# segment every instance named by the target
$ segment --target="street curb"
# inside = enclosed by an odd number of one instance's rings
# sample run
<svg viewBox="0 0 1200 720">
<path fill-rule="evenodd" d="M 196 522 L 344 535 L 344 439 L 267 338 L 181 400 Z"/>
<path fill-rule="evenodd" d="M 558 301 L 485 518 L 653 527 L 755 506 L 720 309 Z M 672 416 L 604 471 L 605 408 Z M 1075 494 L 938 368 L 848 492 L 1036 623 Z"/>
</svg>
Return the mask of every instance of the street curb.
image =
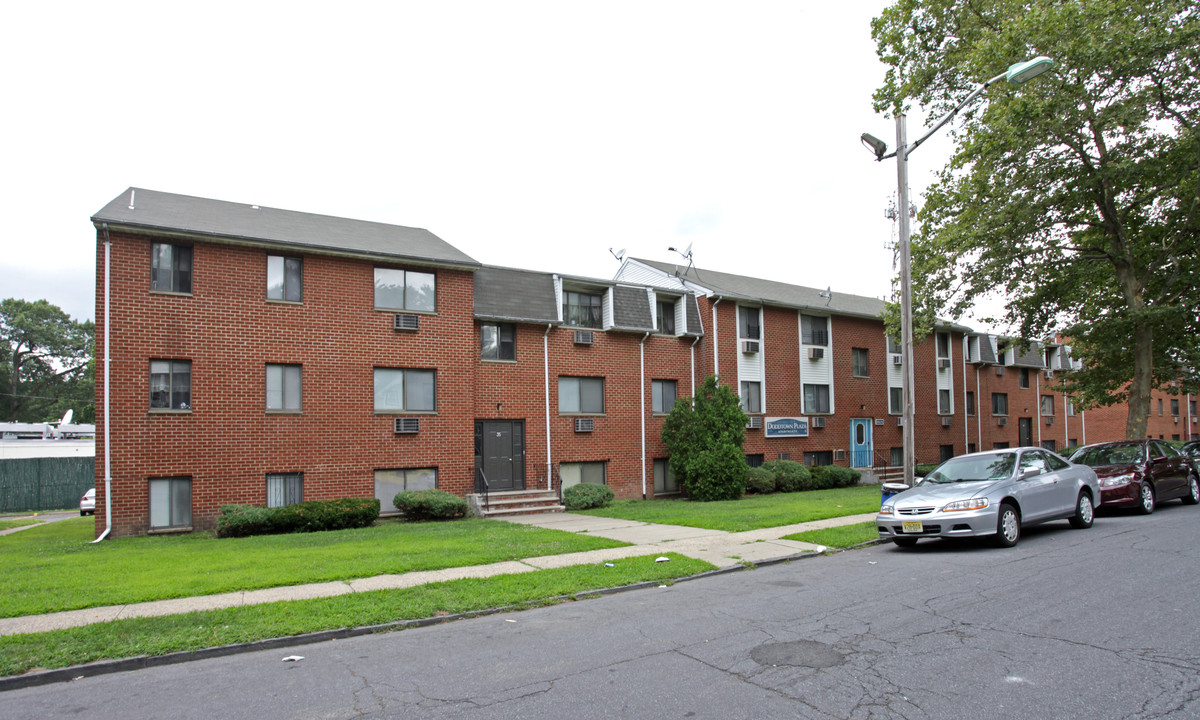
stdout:
<svg viewBox="0 0 1200 720">
<path fill-rule="evenodd" d="M 197 650 L 103 661 L 45 671 L 34 671 L 21 675 L 0 678 L 0 692 L 4 692 L 103 675 L 247 653 L 411 629 L 580 600 L 698 580 L 831 554 L 877 544 L 882 541 L 873 540 L 848 548 L 828 548 L 823 552 L 810 551 L 759 562 L 720 568 L 666 581 L 647 581 L 621 586 L 584 591 L 531 601 L 517 605 L 504 606 L 439 617 L 405 620 L 369 626 L 336 629 Z"/>
</svg>

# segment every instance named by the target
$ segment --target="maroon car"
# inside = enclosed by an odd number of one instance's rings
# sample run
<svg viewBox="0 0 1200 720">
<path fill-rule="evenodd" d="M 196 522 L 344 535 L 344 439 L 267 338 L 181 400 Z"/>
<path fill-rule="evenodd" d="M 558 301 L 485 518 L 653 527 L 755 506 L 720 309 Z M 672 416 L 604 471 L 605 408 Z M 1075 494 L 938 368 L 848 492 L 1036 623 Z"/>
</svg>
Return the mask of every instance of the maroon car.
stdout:
<svg viewBox="0 0 1200 720">
<path fill-rule="evenodd" d="M 1122 441 L 1094 444 L 1080 448 L 1070 458 L 1071 463 L 1090 465 L 1098 476 L 1101 488 L 1101 505 L 1116 507 L 1132 507 L 1144 514 L 1151 514 L 1159 502 L 1180 497 L 1185 504 L 1200 504 L 1200 482 L 1197 467 L 1191 458 L 1181 453 L 1170 444 L 1156 440 L 1149 439 L 1140 441 Z"/>
</svg>

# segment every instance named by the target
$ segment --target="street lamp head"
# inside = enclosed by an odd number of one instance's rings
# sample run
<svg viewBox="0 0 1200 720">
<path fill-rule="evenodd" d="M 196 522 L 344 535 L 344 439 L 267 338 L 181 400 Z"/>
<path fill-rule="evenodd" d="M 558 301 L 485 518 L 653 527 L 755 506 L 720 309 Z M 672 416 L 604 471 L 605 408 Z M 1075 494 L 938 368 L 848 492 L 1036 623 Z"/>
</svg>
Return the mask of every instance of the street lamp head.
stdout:
<svg viewBox="0 0 1200 720">
<path fill-rule="evenodd" d="M 885 142 L 868 133 L 863 133 L 860 138 L 863 145 L 873 152 L 878 160 L 882 159 L 887 150 L 887 146 Z"/>
<path fill-rule="evenodd" d="M 1030 60 L 1016 63 L 1010 66 L 1005 75 L 1007 82 L 1012 85 L 1021 85 L 1039 75 L 1053 68 L 1055 64 L 1051 58 L 1044 56 L 1039 56 Z"/>
</svg>

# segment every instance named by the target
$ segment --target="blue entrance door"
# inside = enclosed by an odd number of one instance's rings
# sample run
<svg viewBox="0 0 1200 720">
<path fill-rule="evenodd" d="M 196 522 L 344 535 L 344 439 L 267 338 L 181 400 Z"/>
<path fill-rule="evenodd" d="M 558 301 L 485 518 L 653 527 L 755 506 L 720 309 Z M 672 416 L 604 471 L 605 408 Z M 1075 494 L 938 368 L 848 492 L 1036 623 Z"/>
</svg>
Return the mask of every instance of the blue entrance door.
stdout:
<svg viewBox="0 0 1200 720">
<path fill-rule="evenodd" d="M 872 463 L 873 448 L 872 441 L 872 423 L 870 419 L 856 418 L 850 420 L 851 448 L 851 467 L 870 467 Z"/>
</svg>

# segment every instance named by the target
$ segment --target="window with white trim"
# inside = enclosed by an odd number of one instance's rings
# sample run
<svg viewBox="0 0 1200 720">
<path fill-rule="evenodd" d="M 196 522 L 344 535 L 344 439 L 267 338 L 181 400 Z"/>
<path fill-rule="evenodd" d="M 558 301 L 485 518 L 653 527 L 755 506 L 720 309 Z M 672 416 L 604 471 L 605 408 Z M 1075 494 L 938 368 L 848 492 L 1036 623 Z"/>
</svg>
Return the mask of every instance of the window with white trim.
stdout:
<svg viewBox="0 0 1200 720">
<path fill-rule="evenodd" d="M 267 299 L 291 302 L 302 302 L 302 274 L 303 262 L 301 258 L 270 255 L 267 258 Z"/>
<path fill-rule="evenodd" d="M 669 459 L 664 458 L 654 459 L 654 491 L 655 495 L 669 494 L 679 492 L 679 487 L 678 482 L 670 466 Z"/>
<path fill-rule="evenodd" d="M 375 469 L 374 474 L 375 497 L 379 500 L 382 513 L 395 513 L 400 511 L 394 504 L 394 497 L 401 492 L 437 489 L 437 468 L 408 468 L 406 469 Z"/>
<path fill-rule="evenodd" d="M 150 478 L 148 484 L 149 526 L 151 530 L 160 529 L 186 528 L 192 525 L 192 479 L 188 477 L 165 477 L 163 478 Z"/>
<path fill-rule="evenodd" d="M 660 300 L 656 302 L 656 319 L 658 332 L 663 334 L 672 335 L 676 335 L 676 319 L 675 310 L 676 306 L 675 301 L 668 301 Z"/>
<path fill-rule="evenodd" d="M 436 412 L 436 370 L 381 368 L 376 367 L 374 371 L 374 412 Z"/>
<path fill-rule="evenodd" d="M 739 331 L 739 338 L 758 340 L 761 336 L 760 313 L 760 308 L 756 307 L 738 305 Z"/>
<path fill-rule="evenodd" d="M 302 409 L 301 400 L 302 376 L 300 365 L 290 364 L 266 364 L 266 409 L 270 411 L 293 412 L 298 412 Z"/>
<path fill-rule="evenodd" d="M 743 412 L 752 414 L 761 413 L 763 412 L 761 383 L 757 381 L 744 381 L 740 383 L 740 402 Z"/>
<path fill-rule="evenodd" d="M 481 323 L 481 358 L 487 360 L 503 360 L 512 361 L 516 360 L 515 351 L 515 325 L 511 323 Z"/>
<path fill-rule="evenodd" d="M 831 413 L 830 394 L 830 387 L 826 384 L 803 384 L 804 407 L 805 413 Z"/>
<path fill-rule="evenodd" d="M 822 316 L 816 316 L 801 314 L 801 327 L 802 337 L 801 341 L 803 345 L 826 346 L 829 344 L 829 332 L 828 328 L 829 318 Z"/>
<path fill-rule="evenodd" d="M 378 268 L 374 268 L 374 304 L 377 309 L 400 310 L 416 312 L 436 312 L 436 277 L 433 273 L 391 268 Z"/>
<path fill-rule="evenodd" d="M 303 473 L 266 473 L 266 503 L 268 508 L 280 507 L 299 503 L 303 501 Z"/>
<path fill-rule="evenodd" d="M 599 328 L 603 327 L 602 295 L 596 294 L 572 291 L 566 291 L 562 292 L 563 300 L 563 321 L 565 325 L 578 327 Z"/>
<path fill-rule="evenodd" d="M 192 409 L 191 397 L 192 373 L 190 360 L 162 360 L 156 359 L 150 361 L 149 376 L 150 400 L 149 406 L 151 410 L 181 410 L 188 411 Z"/>
<path fill-rule="evenodd" d="M 598 377 L 587 377 L 559 376 L 558 398 L 560 414 L 601 414 L 605 412 L 604 397 L 604 378 Z"/>
<path fill-rule="evenodd" d="M 175 245 L 164 243 L 153 243 L 151 253 L 151 279 L 150 290 L 188 294 L 192 293 L 192 270 L 193 248 L 189 246 Z"/>
<path fill-rule="evenodd" d="M 652 380 L 652 413 L 665 414 L 671 412 L 675 404 L 677 396 L 677 381 L 673 380 Z"/>
<path fill-rule="evenodd" d="M 606 485 L 606 461 L 595 461 L 591 462 L 565 462 L 560 464 L 559 469 L 563 490 L 574 485 L 586 483 L 591 484 Z"/>
</svg>

